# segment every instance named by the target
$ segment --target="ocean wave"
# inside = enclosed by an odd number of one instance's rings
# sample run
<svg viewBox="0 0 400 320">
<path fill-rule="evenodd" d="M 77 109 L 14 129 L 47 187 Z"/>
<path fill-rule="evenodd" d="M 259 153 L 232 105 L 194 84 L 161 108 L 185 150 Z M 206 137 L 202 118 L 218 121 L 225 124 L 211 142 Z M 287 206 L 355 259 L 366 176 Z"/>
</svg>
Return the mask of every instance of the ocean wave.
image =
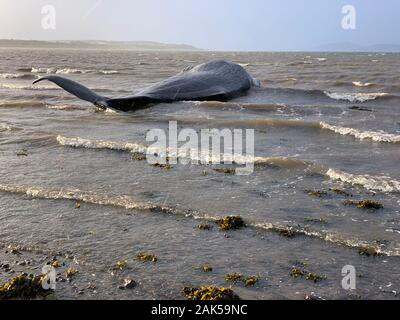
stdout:
<svg viewBox="0 0 400 320">
<path fill-rule="evenodd" d="M 352 185 L 358 185 L 372 191 L 378 191 L 385 192 L 396 193 L 400 192 L 400 181 L 394 180 L 392 178 L 385 176 L 358 175 L 344 172 L 339 170 L 329 169 L 326 173 L 327 176 L 334 180 L 339 180 L 348 183 Z"/>
<path fill-rule="evenodd" d="M 113 195 L 105 194 L 89 191 L 84 191 L 74 188 L 51 189 L 38 186 L 12 185 L 8 185 L 0 184 L 0 191 L 9 193 L 24 194 L 33 198 L 59 200 L 71 200 L 98 205 L 118 207 L 130 210 L 149 211 L 153 212 L 168 213 L 177 215 L 181 215 L 198 219 L 212 219 L 217 220 L 217 217 L 213 218 L 206 214 L 202 214 L 193 210 L 188 210 L 171 207 L 165 205 L 161 205 L 135 199 L 126 195 Z"/>
<path fill-rule="evenodd" d="M 8 185 L 0 184 L 0 191 L 15 194 L 23 194 L 36 199 L 65 200 L 70 200 L 104 206 L 111 206 L 131 210 L 144 211 L 181 216 L 198 220 L 204 220 L 214 222 L 222 218 L 220 216 L 196 210 L 175 207 L 167 205 L 163 205 L 135 199 L 130 196 L 124 195 L 113 195 L 81 190 L 76 188 L 70 188 L 52 189 L 38 186 Z M 375 252 L 380 255 L 392 256 L 396 256 L 400 255 L 399 251 L 385 249 L 375 243 L 371 243 L 355 239 L 350 239 L 341 235 L 324 231 L 315 230 L 308 227 L 284 225 L 277 223 L 245 221 L 246 226 L 251 228 L 264 230 L 278 233 L 283 235 L 294 236 L 302 235 L 338 245 L 361 249 L 366 248 Z"/>
<path fill-rule="evenodd" d="M 12 127 L 4 123 L 0 123 L 0 132 L 9 131 L 13 130 L 12 129 Z"/>
<path fill-rule="evenodd" d="M 43 85 L 37 86 L 33 86 L 29 84 L 28 85 L 24 84 L 10 83 L 1 83 L 0 86 L 1 89 L 21 90 L 61 90 L 58 87 L 49 85 L 50 86 Z"/>
<path fill-rule="evenodd" d="M 325 230 L 318 230 L 312 229 L 308 226 L 294 225 L 287 225 L 264 222 L 262 223 L 255 223 L 251 226 L 269 231 L 276 232 L 280 234 L 291 236 L 305 236 L 317 239 L 340 246 L 344 246 L 361 250 L 367 250 L 377 255 L 388 256 L 400 256 L 400 250 L 396 248 L 392 250 L 385 248 L 377 243 L 353 238 L 353 239 L 334 232 L 329 232 Z"/>
<path fill-rule="evenodd" d="M 147 146 L 143 144 L 115 141 L 89 139 L 78 137 L 67 137 L 59 135 L 56 139 L 59 144 L 66 146 L 78 148 L 99 149 L 105 149 L 119 151 L 125 151 L 134 153 L 136 152 L 145 154 L 147 151 Z"/>
<path fill-rule="evenodd" d="M 381 97 L 389 96 L 389 94 L 387 93 L 340 93 L 334 92 L 324 91 L 324 94 L 330 98 L 336 100 L 340 100 L 352 102 L 365 102 L 369 101 L 374 100 Z"/>
<path fill-rule="evenodd" d="M 44 102 L 36 100 L 15 100 L 17 101 L 12 101 L 0 102 L 0 107 L 6 107 L 4 108 L 13 107 L 38 107 L 47 105 Z"/>
<path fill-rule="evenodd" d="M 354 81 L 351 83 L 355 86 L 360 87 L 366 87 L 371 86 L 374 84 L 367 82 L 366 83 L 359 81 Z"/>
<path fill-rule="evenodd" d="M 269 103 L 248 103 L 230 102 L 210 101 L 195 101 L 190 103 L 195 106 L 211 108 L 220 109 L 234 109 L 257 110 L 272 110 L 274 111 L 283 108 L 287 107 L 287 106 L 283 104 Z"/>
<path fill-rule="evenodd" d="M 320 124 L 315 121 L 309 121 L 298 119 L 290 119 L 268 118 L 253 118 L 251 119 L 225 120 L 219 122 L 215 121 L 212 123 L 218 124 L 222 126 L 247 126 L 252 128 L 255 127 L 268 127 L 266 126 L 273 127 L 275 126 L 280 127 L 290 127 L 313 128 L 320 128 Z"/>
<path fill-rule="evenodd" d="M 84 110 L 85 108 L 81 106 L 68 104 L 59 104 L 55 105 L 47 104 L 46 106 L 48 109 L 55 110 L 71 111 L 74 110 Z"/>
<path fill-rule="evenodd" d="M 36 76 L 31 74 L 9 73 L 0 73 L 0 78 L 7 79 L 34 79 L 38 77 Z"/>
<path fill-rule="evenodd" d="M 180 159 L 188 159 L 195 162 L 199 162 L 203 164 L 222 162 L 226 163 L 239 164 L 253 163 L 257 166 L 274 166 L 284 168 L 304 168 L 312 166 L 312 162 L 307 161 L 295 158 L 275 156 L 267 157 L 253 157 L 239 154 L 229 153 L 212 154 L 203 150 L 195 149 L 191 149 L 189 153 L 188 151 L 183 149 L 158 148 L 153 146 L 149 146 L 145 144 L 119 141 L 110 141 L 104 140 L 88 139 L 77 137 L 67 137 L 59 135 L 56 139 L 60 145 L 78 148 L 97 149 L 120 151 L 123 151 L 133 153 L 139 153 L 144 155 L 149 154 L 156 155 L 161 158 L 172 157 L 176 157 Z"/>
<path fill-rule="evenodd" d="M 360 185 L 369 190 L 387 192 L 400 192 L 400 182 L 384 176 L 356 175 L 331 168 L 328 168 L 321 164 L 292 157 L 274 156 L 265 157 L 261 156 L 252 157 L 243 155 L 229 153 L 216 155 L 210 154 L 201 150 L 194 149 L 189 153 L 180 150 L 176 151 L 169 149 L 150 147 L 144 144 L 115 141 L 88 139 L 77 137 L 70 138 L 59 135 L 57 138 L 58 143 L 64 146 L 68 146 L 77 148 L 100 149 L 146 154 L 155 154 L 162 158 L 176 156 L 179 158 L 187 158 L 194 161 L 199 161 L 203 164 L 207 164 L 213 161 L 228 162 L 235 164 L 254 163 L 255 167 L 274 166 L 286 169 L 292 169 L 297 168 L 310 170 L 316 173 L 323 174 L 333 180 L 338 180 L 355 185 Z"/>
<path fill-rule="evenodd" d="M 53 67 L 47 68 L 37 68 L 33 67 L 31 70 L 32 73 L 53 74 L 80 74 L 95 73 L 108 75 L 115 74 L 119 74 L 120 72 L 116 70 L 93 70 L 87 69 L 67 68 L 57 68 Z"/>
<path fill-rule="evenodd" d="M 312 63 L 312 61 L 308 61 L 306 60 L 304 61 L 298 61 L 290 62 L 286 65 L 288 66 L 292 66 L 307 65 L 311 65 Z"/>
<path fill-rule="evenodd" d="M 400 143 L 400 135 L 387 133 L 383 131 L 361 131 L 353 128 L 337 126 L 331 125 L 325 122 L 319 122 L 322 129 L 329 130 L 342 135 L 348 135 L 353 136 L 361 140 L 371 140 L 375 142 Z"/>
</svg>

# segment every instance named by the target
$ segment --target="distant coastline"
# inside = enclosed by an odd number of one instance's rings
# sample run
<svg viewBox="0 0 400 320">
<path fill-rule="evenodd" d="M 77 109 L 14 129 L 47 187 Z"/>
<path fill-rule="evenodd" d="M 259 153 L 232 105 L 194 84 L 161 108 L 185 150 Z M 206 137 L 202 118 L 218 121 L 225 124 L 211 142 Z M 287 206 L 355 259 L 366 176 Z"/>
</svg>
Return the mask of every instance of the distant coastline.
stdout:
<svg viewBox="0 0 400 320">
<path fill-rule="evenodd" d="M 348 42 L 327 44 L 312 48 L 304 48 L 296 50 L 276 50 L 278 49 L 246 51 L 248 50 L 218 50 L 198 48 L 188 44 L 182 44 L 164 43 L 152 41 L 114 41 L 92 40 L 56 40 L 52 41 L 36 40 L 0 39 L 0 48 L 19 48 L 54 49 L 73 49 L 116 50 L 147 51 L 171 51 L 194 52 L 198 51 L 229 52 L 297 52 L 320 53 L 400 53 L 400 45 L 392 44 L 378 44 L 366 46 Z"/>
<path fill-rule="evenodd" d="M 203 50 L 186 44 L 171 44 L 148 41 L 95 41 L 97 40 L 79 41 L 75 40 L 69 41 L 51 41 L 29 40 L 0 39 L 0 48 L 38 48 L 61 49 L 107 49 L 126 50 L 149 51 L 201 51 Z"/>
</svg>

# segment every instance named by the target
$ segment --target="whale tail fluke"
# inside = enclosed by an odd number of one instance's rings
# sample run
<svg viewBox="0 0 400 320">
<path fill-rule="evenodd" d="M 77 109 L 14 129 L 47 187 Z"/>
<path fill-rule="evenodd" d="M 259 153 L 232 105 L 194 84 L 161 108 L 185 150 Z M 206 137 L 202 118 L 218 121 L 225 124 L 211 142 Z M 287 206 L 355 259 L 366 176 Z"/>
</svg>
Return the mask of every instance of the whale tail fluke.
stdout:
<svg viewBox="0 0 400 320">
<path fill-rule="evenodd" d="M 46 80 L 54 83 L 68 92 L 83 100 L 90 102 L 101 108 L 107 108 L 107 102 L 108 98 L 99 95 L 92 91 L 86 87 L 74 81 L 58 76 L 46 76 L 34 81 L 33 84 Z"/>
</svg>

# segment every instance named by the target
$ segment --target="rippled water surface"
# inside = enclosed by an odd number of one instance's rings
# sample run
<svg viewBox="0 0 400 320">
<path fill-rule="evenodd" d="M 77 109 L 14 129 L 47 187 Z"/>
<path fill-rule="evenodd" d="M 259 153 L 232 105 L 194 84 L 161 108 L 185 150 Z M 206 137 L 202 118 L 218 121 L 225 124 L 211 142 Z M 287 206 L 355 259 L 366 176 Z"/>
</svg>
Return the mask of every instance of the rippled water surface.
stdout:
<svg viewBox="0 0 400 320">
<path fill-rule="evenodd" d="M 213 284 L 225 287 L 224 275 L 230 272 L 259 276 L 259 281 L 253 288 L 234 283 L 233 288 L 242 298 L 255 299 L 283 298 L 302 299 L 311 293 L 327 299 L 346 298 L 396 298 L 400 287 L 400 222 L 399 205 L 400 107 L 399 54 L 228 53 L 185 53 L 71 50 L 24 50 L 0 49 L 0 243 L 3 247 L 0 260 L 12 263 L 17 259 L 4 251 L 10 246 L 20 248 L 21 254 L 39 264 L 54 255 L 75 257 L 68 262 L 80 271 L 72 285 L 61 284 L 56 291 L 59 298 L 182 299 L 181 287 Z M 262 87 L 252 89 L 247 95 L 228 102 L 183 102 L 157 105 L 134 113 L 117 113 L 97 110 L 49 83 L 30 84 L 33 80 L 46 74 L 56 74 L 73 79 L 108 97 L 124 97 L 179 72 L 187 66 L 202 63 L 212 59 L 224 59 L 239 63 L 262 83 Z M 228 166 L 193 165 L 174 165 L 168 169 L 152 166 L 134 156 L 147 148 L 146 133 L 153 128 L 167 129 L 171 120 L 176 120 L 180 129 L 234 128 L 255 130 L 256 171 L 248 176 L 230 175 L 213 170 Z M 243 230 L 220 232 L 214 220 L 229 215 L 240 215 L 248 225 Z M 351 293 L 341 288 L 341 270 L 344 265 L 354 265 L 358 273 L 357 290 Z M 293 265 L 327 277 L 318 283 L 289 276 Z M 381 203 L 384 209 L 364 210 L 344 203 L 348 201 L 372 200 Z M 133 259 L 140 250 L 157 255 L 157 263 L 142 263 Z M 119 290 L 118 285 L 126 276 L 135 279 L 139 285 L 133 290 Z M 114 263 L 125 259 L 129 261 L 123 271 L 111 272 Z M 207 232 L 196 228 L 200 223 L 208 223 L 214 227 Z M 205 274 L 200 267 L 207 263 L 214 269 Z M 319 196 L 312 195 L 309 191 L 320 191 Z M 2 279 L 12 276 L 2 271 Z M 367 251 L 373 255 L 358 254 Z"/>
</svg>

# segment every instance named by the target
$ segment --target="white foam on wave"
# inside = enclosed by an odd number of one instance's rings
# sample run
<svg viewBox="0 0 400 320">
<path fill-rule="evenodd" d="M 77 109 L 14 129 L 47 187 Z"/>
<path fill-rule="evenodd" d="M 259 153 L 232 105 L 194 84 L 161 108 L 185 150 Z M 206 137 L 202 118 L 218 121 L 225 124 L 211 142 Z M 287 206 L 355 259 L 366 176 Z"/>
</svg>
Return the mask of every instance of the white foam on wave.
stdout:
<svg viewBox="0 0 400 320">
<path fill-rule="evenodd" d="M 13 185 L 8 185 L 0 184 L 0 191 L 3 192 L 23 194 L 33 198 L 59 200 L 71 200 L 98 205 L 118 207 L 131 210 L 159 212 L 190 217 L 197 219 L 217 220 L 219 218 L 192 210 L 177 208 L 165 205 L 161 205 L 141 200 L 135 199 L 130 196 L 124 195 L 113 195 L 89 191 L 85 191 L 75 188 L 59 188 L 61 189 L 48 188 L 37 186 Z"/>
<path fill-rule="evenodd" d="M 13 130 L 12 129 L 11 126 L 8 125 L 4 123 L 0 123 L 0 132 L 9 131 Z"/>
<path fill-rule="evenodd" d="M 353 136 L 361 140 L 371 140 L 375 142 L 398 143 L 400 142 L 400 135 L 396 134 L 392 134 L 382 131 L 361 131 L 357 129 L 346 127 L 336 126 L 329 124 L 325 122 L 319 122 L 322 129 L 329 130 L 342 135 L 348 135 Z"/>
<path fill-rule="evenodd" d="M 59 143 L 64 146 L 68 146 L 77 148 L 81 147 L 91 149 L 107 149 L 111 150 L 132 152 L 145 153 L 147 152 L 147 146 L 143 144 L 131 143 L 127 142 L 115 141 L 97 140 L 93 139 L 88 139 L 77 137 L 65 137 L 60 135 L 56 137 L 58 142 Z"/>
<path fill-rule="evenodd" d="M 264 223 L 255 223 L 250 225 L 257 228 L 275 232 L 282 233 L 290 232 L 296 235 L 301 235 L 321 240 L 330 243 L 337 245 L 344 246 L 351 248 L 361 249 L 365 248 L 374 252 L 378 255 L 391 256 L 400 256 L 400 250 L 396 248 L 394 249 L 388 249 L 383 247 L 378 244 L 342 235 L 338 233 L 333 232 L 329 232 L 325 230 L 319 230 L 311 229 L 308 225 L 307 227 L 303 227 L 299 225 L 284 225 L 276 223 L 262 222 Z"/>
<path fill-rule="evenodd" d="M 109 75 L 115 74 L 119 74 L 120 72 L 116 70 L 98 70 L 100 71 L 96 71 L 102 74 Z"/>
<path fill-rule="evenodd" d="M 373 85 L 372 83 L 366 82 L 366 83 L 359 81 L 354 81 L 351 83 L 355 86 L 360 87 L 367 87 Z"/>
<path fill-rule="evenodd" d="M 82 110 L 85 108 L 76 105 L 64 104 L 59 104 L 57 105 L 46 105 L 47 108 L 53 110 L 64 110 L 62 111 L 69 110 Z"/>
<path fill-rule="evenodd" d="M 390 94 L 386 93 L 343 93 L 324 91 L 325 95 L 332 99 L 353 102 L 364 102 L 374 100 L 381 97 L 387 96 Z"/>
<path fill-rule="evenodd" d="M 286 168 L 295 168 L 310 169 L 319 173 L 323 173 L 331 179 L 346 182 L 355 185 L 360 185 L 369 190 L 387 192 L 400 192 L 400 181 L 393 180 L 392 178 L 384 176 L 357 175 L 330 168 L 328 170 L 323 165 L 319 165 L 312 162 L 295 158 L 283 157 L 251 157 L 235 154 L 224 154 L 216 155 L 205 153 L 196 149 L 189 153 L 183 152 L 174 152 L 170 150 L 160 149 L 153 146 L 149 147 L 145 144 L 114 141 L 87 139 L 78 137 L 70 138 L 58 135 L 57 140 L 61 145 L 78 148 L 101 149 L 147 154 L 156 154 L 160 157 L 169 157 L 177 155 L 180 158 L 188 158 L 202 163 L 206 163 L 223 159 L 223 160 L 238 164 L 247 163 L 254 161 L 254 165 L 271 165 Z"/>
<path fill-rule="evenodd" d="M 17 194 L 24 194 L 30 197 L 39 199 L 62 200 L 72 200 L 96 205 L 117 207 L 129 210 L 148 211 L 155 213 L 159 213 L 183 216 L 197 220 L 199 219 L 214 222 L 222 218 L 218 216 L 195 210 L 175 207 L 167 205 L 162 205 L 135 199 L 130 196 L 124 195 L 113 195 L 89 191 L 85 191 L 75 188 L 67 188 L 53 189 L 37 186 L 13 185 L 8 185 L 0 184 L 0 191 Z M 245 221 L 246 225 L 253 228 L 282 233 L 286 231 L 292 232 L 296 235 L 302 235 L 318 239 L 338 245 L 342 245 L 354 248 L 367 248 L 372 249 L 379 254 L 390 256 L 397 256 L 400 254 L 399 250 L 386 250 L 377 245 L 355 239 L 350 239 L 339 234 L 316 230 L 312 230 L 308 227 L 304 228 L 300 226 L 288 226 L 277 223 L 263 222 L 261 223 L 257 222 Z"/>
<path fill-rule="evenodd" d="M 114 74 L 118 74 L 119 72 L 120 71 L 114 70 L 93 70 L 87 69 L 67 68 L 57 68 L 53 67 L 47 68 L 37 68 L 33 67 L 31 70 L 32 73 L 56 74 L 81 74 L 94 73 L 98 73 L 107 75 Z"/>
<path fill-rule="evenodd" d="M 400 181 L 398 181 L 386 176 L 359 175 L 349 173 L 338 170 L 330 168 L 326 173 L 327 176 L 334 180 L 339 180 L 343 182 L 349 183 L 353 185 L 359 185 L 367 189 L 372 191 L 391 192 L 400 192 Z"/>
<path fill-rule="evenodd" d="M 0 78 L 7 79 L 27 79 L 36 78 L 36 76 L 28 74 L 18 73 L 0 73 Z"/>
<path fill-rule="evenodd" d="M 119 151 L 124 151 L 134 153 L 150 154 L 155 155 L 161 158 L 172 157 L 176 157 L 180 159 L 187 159 L 193 162 L 205 164 L 214 163 L 221 163 L 219 162 L 238 164 L 254 163 L 256 165 L 270 165 L 285 168 L 305 168 L 314 165 L 310 162 L 295 158 L 277 156 L 267 157 L 253 157 L 248 155 L 244 155 L 232 153 L 221 153 L 217 154 L 210 152 L 210 153 L 203 150 L 195 149 L 188 150 L 177 148 L 179 150 L 167 148 L 160 148 L 139 143 L 134 143 L 119 141 L 113 141 L 88 139 L 77 137 L 67 137 L 59 135 L 57 138 L 58 143 L 64 146 L 68 146 L 77 148 L 100 149 L 105 149 Z"/>
<path fill-rule="evenodd" d="M 1 85 L 0 83 L 0 88 L 4 89 L 19 90 L 59 90 L 59 88 L 55 86 L 50 85 L 48 86 L 45 85 L 35 86 L 23 84 L 11 83 L 2 83 Z"/>
</svg>

